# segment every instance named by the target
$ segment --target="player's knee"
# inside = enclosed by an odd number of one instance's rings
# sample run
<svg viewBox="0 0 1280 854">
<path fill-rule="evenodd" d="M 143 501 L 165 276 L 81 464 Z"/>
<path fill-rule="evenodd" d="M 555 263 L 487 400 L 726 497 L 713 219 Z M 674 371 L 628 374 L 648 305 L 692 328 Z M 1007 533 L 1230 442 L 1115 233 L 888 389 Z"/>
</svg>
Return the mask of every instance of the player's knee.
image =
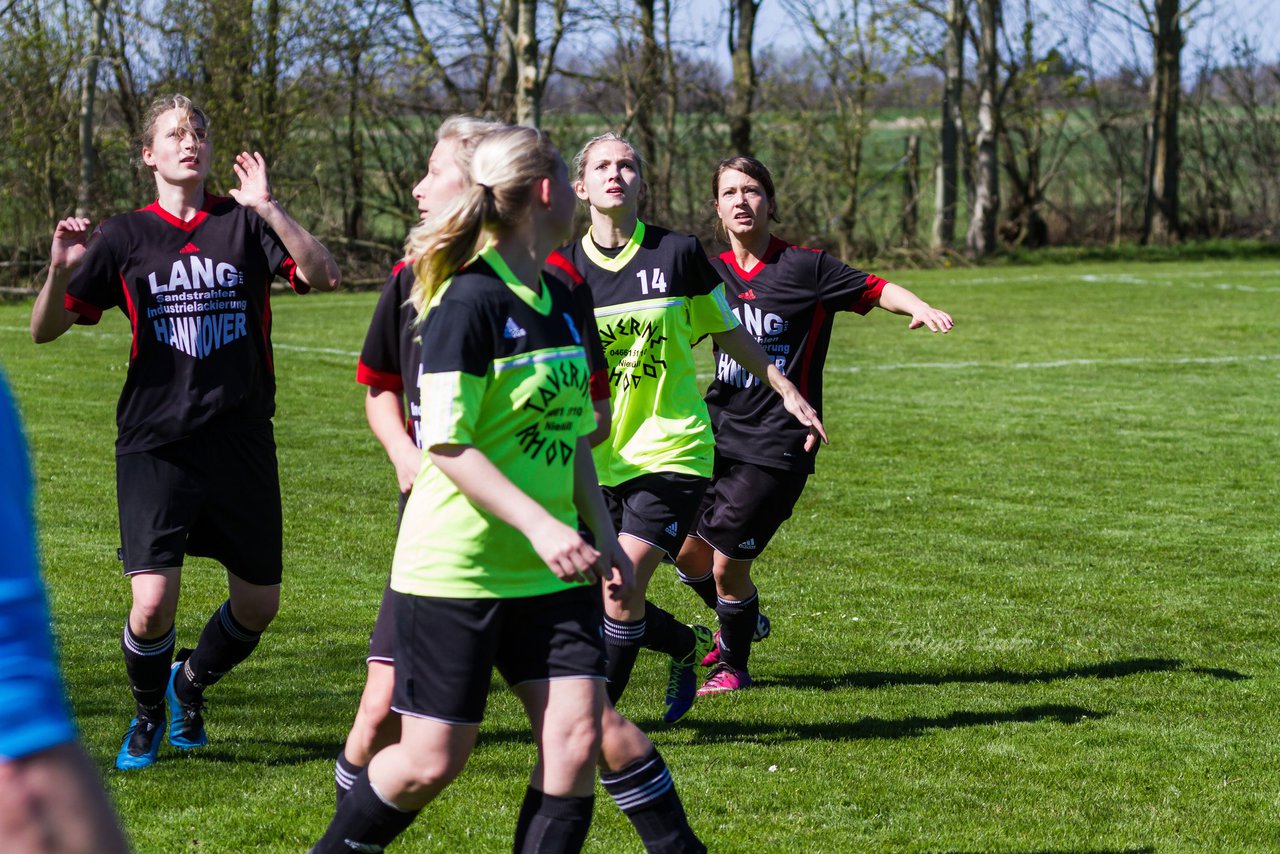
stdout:
<svg viewBox="0 0 1280 854">
<path fill-rule="evenodd" d="M 575 767 L 594 766 L 599 756 L 602 739 L 602 729 L 599 721 L 588 715 L 580 715 L 571 720 L 560 722 L 554 728 L 554 732 L 544 734 L 543 755 L 561 765 Z"/>
<path fill-rule="evenodd" d="M 234 618 L 247 629 L 257 632 L 262 632 L 268 627 L 275 617 L 279 609 L 279 597 L 277 592 L 275 595 L 266 594 L 262 595 L 241 597 L 232 601 L 231 607 Z"/>
<path fill-rule="evenodd" d="M 140 637 L 148 639 L 158 637 L 167 632 L 174 624 L 176 616 L 176 607 L 164 599 L 135 599 L 131 607 L 129 620 L 131 631 Z"/>
<path fill-rule="evenodd" d="M 407 789 L 413 795 L 438 791 L 453 781 L 461 772 L 467 761 L 467 754 L 458 755 L 445 751 L 414 751 L 412 764 L 406 769 L 409 774 Z"/>
</svg>

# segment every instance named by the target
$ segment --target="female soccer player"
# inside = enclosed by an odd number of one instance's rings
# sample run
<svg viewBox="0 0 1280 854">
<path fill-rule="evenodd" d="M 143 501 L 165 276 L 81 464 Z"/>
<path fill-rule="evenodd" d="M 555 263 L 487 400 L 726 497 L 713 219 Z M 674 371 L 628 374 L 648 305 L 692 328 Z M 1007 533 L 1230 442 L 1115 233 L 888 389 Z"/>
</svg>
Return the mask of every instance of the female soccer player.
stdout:
<svg viewBox="0 0 1280 854">
<path fill-rule="evenodd" d="M 645 601 L 645 588 L 661 558 L 677 556 L 711 475 L 713 441 L 709 417 L 697 385 L 691 346 L 706 334 L 755 376 L 768 380 L 783 409 L 794 417 L 811 442 L 827 438 L 814 410 L 734 317 L 728 307 L 720 277 L 712 270 L 697 239 L 639 221 L 637 211 L 643 188 L 641 161 L 632 144 L 610 132 L 587 142 L 576 159 L 576 194 L 590 205 L 591 226 L 584 238 L 562 252 L 590 286 L 613 389 L 613 428 L 608 442 L 595 449 L 596 467 L 625 550 L 635 567 L 637 585 L 626 597 L 605 602 L 605 638 L 608 649 L 609 696 L 615 703 L 624 690 L 641 646 L 671 656 L 664 721 L 674 722 L 690 709 L 697 686 L 693 669 L 711 645 L 711 631 L 678 623 L 667 611 Z"/>
<path fill-rule="evenodd" d="M 392 462 L 400 491 L 401 511 L 421 465 L 419 438 L 420 409 L 417 380 L 421 348 L 417 311 L 410 300 L 414 277 L 413 263 L 407 260 L 397 264 L 383 288 L 363 346 L 357 370 L 357 381 L 370 387 L 364 403 L 368 423 Z M 370 641 L 366 682 L 354 722 L 335 767 L 336 794 L 340 800 L 377 750 L 399 739 L 399 716 L 390 710 L 394 680 L 393 627 L 389 584 L 384 593 Z M 428 172 L 412 190 L 423 222 L 431 213 L 445 208 L 468 186 L 471 155 L 476 145 L 487 133 L 507 126 L 463 115 L 444 120 L 437 133 L 437 142 L 429 159 Z M 592 399 L 597 425 L 592 437 L 593 444 L 608 435 L 609 393 L 588 288 L 573 288 L 576 321 L 583 334 L 591 376 Z M 410 259 L 420 249 L 411 243 L 405 250 Z"/>
<path fill-rule="evenodd" d="M 565 165 L 544 135 L 524 127 L 488 133 L 474 148 L 470 184 L 451 205 L 417 228 L 414 303 L 424 313 L 420 387 L 423 403 L 420 437 L 426 454 L 406 507 L 392 571 L 396 640 L 394 710 L 402 716 L 400 742 L 379 751 L 356 780 L 315 851 L 381 850 L 460 772 L 475 744 L 494 665 L 525 703 L 540 756 L 519 816 L 516 851 L 579 851 L 589 826 L 602 727 L 608 729 L 595 581 L 604 580 L 615 596 L 631 584 L 630 570 L 601 500 L 585 438 L 595 427 L 587 392 L 588 369 L 568 290 L 538 275 L 545 258 L 570 229 L 574 205 Z M 604 780 L 623 806 L 671 792 L 670 775 L 652 780 L 652 766 L 626 768 Z M 601 551 L 589 545 L 573 526 L 579 513 L 592 529 Z"/>
<path fill-rule="evenodd" d="M 184 750 L 207 744 L 203 719 L 204 691 L 250 654 L 278 609 L 282 566 L 282 528 L 279 483 L 272 427 L 275 388 L 270 341 L 269 285 L 274 275 L 284 276 L 297 292 L 336 288 L 341 278 L 331 254 L 273 199 L 263 156 L 242 151 L 233 167 L 240 184 L 227 199 L 205 191 L 212 154 L 208 117 L 183 95 L 157 99 L 145 117 L 140 159 L 155 177 L 158 199 L 146 208 L 108 218 L 91 234 L 89 219 L 67 218 L 55 226 L 48 279 L 35 304 L 30 328 L 37 344 L 57 339 L 75 323 L 95 324 L 105 310 L 118 306 L 133 329 L 130 362 L 118 408 L 117 477 L 123 568 L 131 583 L 132 605 L 121 639 L 126 671 L 137 708 L 115 763 L 122 771 L 153 765 L 165 732 L 167 700 L 170 744 Z M 174 664 L 175 623 L 183 559 L 187 554 L 214 557 L 227 568 L 229 599 L 211 616 L 190 656 Z"/>
<path fill-rule="evenodd" d="M 714 573 L 717 598 L 708 602 L 720 619 L 716 646 L 702 661 L 713 669 L 697 693 L 703 695 L 734 691 L 752 684 L 747 665 L 759 613 L 758 595 L 749 568 L 791 512 L 813 470 L 816 449 L 771 395 L 741 369 L 732 354 L 716 348 L 716 375 L 706 396 L 716 435 L 714 474 L 697 517 L 697 524 L 680 551 L 678 565 L 685 576 L 696 579 Z M 777 220 L 774 186 L 768 170 L 757 160 L 742 155 L 721 162 L 712 178 L 713 202 L 731 248 L 712 262 L 726 284 L 731 308 L 768 354 L 771 361 L 797 384 L 807 399 L 821 409 L 823 368 L 836 311 L 866 313 L 875 306 L 911 318 L 908 328 L 924 327 L 943 334 L 953 327 L 952 318 L 898 285 L 847 266 L 826 254 L 789 244 L 771 235 L 770 220 Z"/>
</svg>

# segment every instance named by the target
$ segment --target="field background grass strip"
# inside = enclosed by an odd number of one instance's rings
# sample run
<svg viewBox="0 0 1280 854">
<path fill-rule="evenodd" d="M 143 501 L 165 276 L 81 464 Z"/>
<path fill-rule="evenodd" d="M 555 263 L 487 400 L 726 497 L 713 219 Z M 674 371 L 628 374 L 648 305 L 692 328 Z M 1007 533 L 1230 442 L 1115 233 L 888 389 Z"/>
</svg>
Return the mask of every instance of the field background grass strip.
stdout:
<svg viewBox="0 0 1280 854">
<path fill-rule="evenodd" d="M 644 653 L 621 709 L 652 734 L 671 766 L 695 827 L 714 851 L 1263 851 L 1280 849 L 1280 671 L 1277 508 L 1280 503 L 1280 263 L 1263 259 L 933 270 L 890 276 L 957 318 L 952 335 L 932 336 L 885 312 L 839 316 L 828 365 L 824 419 L 833 437 L 799 506 L 756 568 L 773 635 L 752 653 L 757 690 L 702 700 L 678 726 L 660 725 L 666 662 Z M 394 546 L 394 473 L 365 424 L 354 364 L 377 294 L 278 296 L 272 302 L 279 393 L 276 430 L 285 500 L 286 575 L 282 612 L 254 657 L 209 692 L 209 748 L 184 757 L 165 747 L 157 767 L 127 776 L 109 769 L 131 711 L 118 644 L 129 596 L 115 556 L 114 413 L 128 354 L 128 328 L 120 314 L 37 349 L 26 334 L 30 303 L 0 304 L 0 361 L 21 405 L 33 451 L 46 575 L 71 698 L 86 742 L 139 852 L 302 851 L 320 835 L 333 811 L 332 765 L 363 685 L 364 651 Z M 420 817 L 396 851 L 507 851 L 533 750 L 517 700 L 496 687 L 480 744 L 462 778 Z M 190 645 L 226 590 L 217 565 L 193 558 L 184 577 L 178 644 Z M 640 851 L 631 828 L 600 789 L 588 851 Z M 659 572 L 651 595 L 687 621 L 714 619 L 667 571 Z"/>
</svg>

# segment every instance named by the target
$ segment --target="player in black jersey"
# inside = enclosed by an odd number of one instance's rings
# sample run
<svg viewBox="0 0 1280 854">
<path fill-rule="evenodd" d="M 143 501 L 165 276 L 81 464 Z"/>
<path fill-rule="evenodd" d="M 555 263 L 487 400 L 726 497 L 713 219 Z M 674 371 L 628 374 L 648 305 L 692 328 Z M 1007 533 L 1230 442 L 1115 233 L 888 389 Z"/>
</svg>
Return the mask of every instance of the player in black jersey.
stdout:
<svg viewBox="0 0 1280 854">
<path fill-rule="evenodd" d="M 714 668 L 698 692 L 699 696 L 737 690 L 751 684 L 747 664 L 759 614 L 758 592 L 750 577 L 750 567 L 791 512 L 813 470 L 816 451 L 778 403 L 734 358 L 716 347 L 716 376 L 705 395 L 716 436 L 715 469 L 695 526 L 679 553 L 678 564 L 686 578 L 714 577 L 715 589 L 696 588 L 720 619 L 716 645 L 702 662 Z M 712 178 L 713 202 L 731 248 L 712 262 L 726 283 L 728 299 L 735 315 L 814 406 L 821 410 L 822 376 L 835 312 L 850 311 L 865 314 L 874 307 L 910 317 L 909 327 L 944 333 L 953 328 L 952 318 L 902 287 L 847 266 L 825 253 L 788 244 L 771 235 L 770 220 L 777 219 L 774 187 L 768 170 L 757 159 L 741 156 L 722 161 Z"/>
<path fill-rule="evenodd" d="M 341 276 L 329 251 L 289 216 L 273 197 L 262 155 L 239 153 L 233 167 L 240 184 L 227 199 L 205 191 L 212 154 L 208 117 L 181 94 L 157 99 L 145 118 L 140 159 L 155 177 L 158 199 L 146 208 L 106 219 L 91 235 L 89 219 L 67 218 L 55 226 L 48 278 L 36 301 L 30 327 L 37 344 L 58 338 L 75 323 L 95 324 L 104 311 L 117 306 L 128 317 L 132 331 L 130 362 L 118 408 L 117 475 L 123 568 L 131 583 L 132 605 L 121 639 L 129 683 L 138 708 L 115 762 L 123 771 L 153 764 L 166 728 L 166 700 L 170 743 L 185 750 L 207 743 L 203 720 L 204 690 L 250 654 L 278 609 L 282 562 L 282 530 L 279 483 L 271 421 L 275 387 L 270 339 L 269 285 L 276 274 L 285 277 L 297 292 L 336 288 Z M 229 598 L 208 621 L 193 652 L 172 666 L 181 569 L 186 554 L 214 557 L 227 567 Z"/>
<path fill-rule="evenodd" d="M 632 144 L 611 133 L 589 140 L 576 159 L 578 197 L 589 203 L 592 226 L 585 236 L 562 251 L 591 287 L 612 385 L 613 427 L 608 441 L 595 449 L 596 467 L 625 549 L 636 567 L 637 589 L 622 601 L 606 601 L 605 623 L 610 698 L 616 702 L 624 690 L 641 646 L 671 656 L 664 721 L 675 722 L 691 708 L 697 686 L 693 668 L 712 646 L 710 630 L 682 625 L 669 613 L 645 599 L 646 586 L 660 560 L 677 556 L 712 471 L 713 441 L 709 416 L 699 391 L 691 346 L 707 334 L 777 393 L 778 404 L 813 441 L 826 436 L 814 410 L 729 311 L 722 285 L 697 239 L 642 222 L 636 215 L 643 187 L 641 161 Z"/>
<path fill-rule="evenodd" d="M 377 753 L 356 779 L 315 851 L 381 850 L 460 772 L 474 745 L 494 665 L 526 704 L 540 756 L 517 821 L 515 851 L 574 851 L 581 848 L 592 814 L 593 762 L 600 755 L 604 784 L 630 818 L 650 851 L 705 851 L 688 826 L 668 772 L 647 738 L 608 705 L 603 691 L 598 596 L 588 583 L 607 579 L 614 590 L 630 584 L 629 567 L 604 509 L 584 439 L 596 426 L 588 405 L 589 372 L 568 289 L 538 273 L 544 257 L 570 227 L 573 205 L 563 162 L 545 137 L 525 127 L 489 132 L 473 151 L 471 183 L 452 205 L 417 228 L 414 302 L 423 312 L 421 443 L 428 453 L 413 485 L 399 537 L 392 577 L 396 641 L 394 709 L 402 715 L 401 741 Z M 575 507 L 594 531 L 599 551 L 585 542 L 572 525 Z"/>
</svg>

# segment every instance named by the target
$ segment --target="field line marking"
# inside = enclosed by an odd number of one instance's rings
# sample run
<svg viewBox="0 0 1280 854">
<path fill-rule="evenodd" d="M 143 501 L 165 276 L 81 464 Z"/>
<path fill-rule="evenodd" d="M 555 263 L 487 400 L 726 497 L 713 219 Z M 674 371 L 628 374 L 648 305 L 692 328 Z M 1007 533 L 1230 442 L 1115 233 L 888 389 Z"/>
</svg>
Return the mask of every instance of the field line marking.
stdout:
<svg viewBox="0 0 1280 854">
<path fill-rule="evenodd" d="M 285 350 L 298 352 L 327 354 L 353 358 L 358 358 L 360 355 L 359 351 L 352 351 L 333 348 L 316 347 L 273 342 L 272 346 L 273 350 Z M 124 336 L 116 332 L 92 330 L 76 330 L 73 334 L 77 336 L 86 336 L 106 338 L 117 338 L 124 342 Z M 0 326 L 0 332 L 29 333 L 29 327 Z"/>
<path fill-rule="evenodd" d="M 1066 359 L 1036 362 L 983 362 L 979 361 L 906 363 L 859 366 L 828 366 L 827 371 L 838 373 L 857 373 L 878 371 L 919 370 L 961 370 L 968 369 L 991 370 L 1027 370 L 1050 369 L 1070 367 L 1150 365 L 1211 365 L 1256 362 L 1280 361 L 1280 354 L 1255 354 L 1234 356 L 1161 358 L 1137 357 L 1121 357 L 1110 359 Z M 700 372 L 697 377 L 704 380 L 712 378 L 713 374 Z"/>
</svg>

